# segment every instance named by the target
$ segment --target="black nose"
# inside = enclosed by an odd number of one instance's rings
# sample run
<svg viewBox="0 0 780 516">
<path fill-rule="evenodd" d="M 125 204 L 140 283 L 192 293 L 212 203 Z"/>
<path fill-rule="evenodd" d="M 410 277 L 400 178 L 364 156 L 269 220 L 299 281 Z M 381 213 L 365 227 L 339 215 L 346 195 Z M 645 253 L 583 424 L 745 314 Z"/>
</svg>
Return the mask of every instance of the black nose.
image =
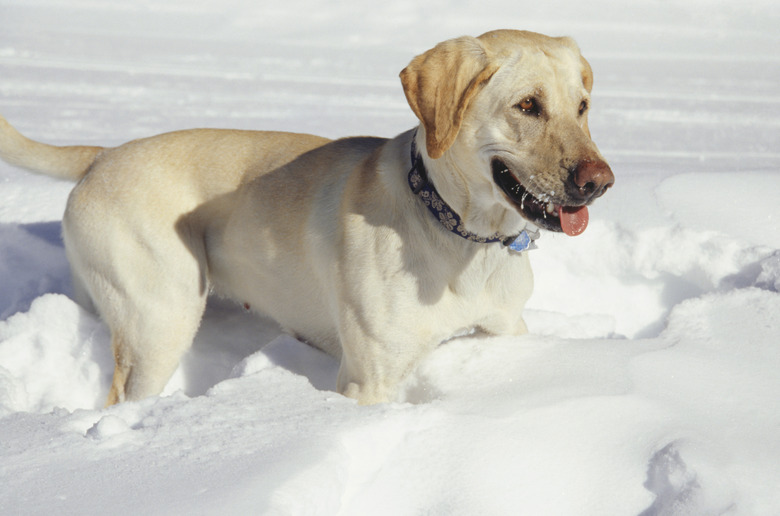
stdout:
<svg viewBox="0 0 780 516">
<path fill-rule="evenodd" d="M 613 172 L 607 163 L 602 160 L 596 160 L 586 159 L 577 163 L 570 171 L 566 187 L 567 193 L 572 199 L 585 204 L 601 196 L 613 185 L 615 180 Z"/>
</svg>

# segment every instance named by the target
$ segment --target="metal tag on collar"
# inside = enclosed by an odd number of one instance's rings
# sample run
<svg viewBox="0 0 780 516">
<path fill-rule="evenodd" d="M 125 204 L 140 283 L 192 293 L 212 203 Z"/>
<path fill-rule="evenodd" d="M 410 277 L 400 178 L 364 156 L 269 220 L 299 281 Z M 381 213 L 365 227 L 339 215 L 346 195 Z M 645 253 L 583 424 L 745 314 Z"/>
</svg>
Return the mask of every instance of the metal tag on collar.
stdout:
<svg viewBox="0 0 780 516">
<path fill-rule="evenodd" d="M 539 235 L 538 231 L 534 232 L 530 232 L 527 230 L 523 230 L 515 239 L 510 242 L 505 241 L 504 244 L 509 250 L 519 253 L 535 249 L 537 249 L 535 242 Z"/>
</svg>

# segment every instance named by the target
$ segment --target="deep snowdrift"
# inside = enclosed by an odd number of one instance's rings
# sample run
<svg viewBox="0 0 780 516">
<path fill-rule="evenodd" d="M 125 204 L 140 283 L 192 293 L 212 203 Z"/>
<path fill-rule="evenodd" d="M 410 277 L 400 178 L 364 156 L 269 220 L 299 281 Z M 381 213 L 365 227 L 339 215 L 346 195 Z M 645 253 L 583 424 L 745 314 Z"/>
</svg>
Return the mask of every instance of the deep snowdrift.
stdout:
<svg viewBox="0 0 780 516">
<path fill-rule="evenodd" d="M 106 327 L 72 302 L 59 222 L 70 185 L 0 165 L 0 511 L 4 514 L 98 513 L 189 514 L 482 514 L 771 515 L 780 513 L 780 293 L 780 64 L 777 7 L 760 0 L 734 6 L 717 2 L 642 2 L 616 10 L 609 2 L 584 4 L 567 0 L 523 7 L 515 2 L 393 2 L 380 6 L 365 2 L 335 2 L 321 10 L 298 0 L 273 8 L 251 2 L 77 2 L 0 0 L 0 113 L 28 135 L 54 143 L 110 144 L 171 129 L 210 126 L 308 131 L 334 137 L 359 133 L 391 136 L 415 124 L 396 76 L 411 57 L 443 39 L 505 26 L 575 36 L 597 74 L 590 128 L 617 175 L 617 185 L 591 209 L 591 225 L 581 237 L 545 234 L 532 254 L 537 285 L 526 315 L 532 333 L 522 338 L 463 337 L 444 344 L 411 376 L 394 404 L 362 408 L 333 392 L 337 362 L 277 331 L 273 325 L 223 302 L 213 301 L 194 345 L 162 397 L 102 409 L 113 368 Z"/>
</svg>

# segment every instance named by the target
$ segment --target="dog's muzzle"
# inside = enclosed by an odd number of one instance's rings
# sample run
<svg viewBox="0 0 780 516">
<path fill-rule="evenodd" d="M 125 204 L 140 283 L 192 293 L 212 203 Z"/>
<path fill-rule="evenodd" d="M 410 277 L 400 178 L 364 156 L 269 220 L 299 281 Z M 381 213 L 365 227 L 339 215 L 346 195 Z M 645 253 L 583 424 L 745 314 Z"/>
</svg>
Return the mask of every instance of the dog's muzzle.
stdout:
<svg viewBox="0 0 780 516">
<path fill-rule="evenodd" d="M 565 188 L 567 196 L 572 200 L 572 205 L 559 205 L 552 202 L 543 200 L 531 193 L 499 158 L 494 158 L 491 164 L 494 181 L 515 206 L 522 216 L 537 226 L 552 231 L 563 232 L 571 237 L 580 234 L 586 229 L 589 219 L 588 209 L 585 205 L 603 194 L 614 182 L 614 177 L 608 165 L 602 161 L 583 160 L 571 171 Z"/>
</svg>

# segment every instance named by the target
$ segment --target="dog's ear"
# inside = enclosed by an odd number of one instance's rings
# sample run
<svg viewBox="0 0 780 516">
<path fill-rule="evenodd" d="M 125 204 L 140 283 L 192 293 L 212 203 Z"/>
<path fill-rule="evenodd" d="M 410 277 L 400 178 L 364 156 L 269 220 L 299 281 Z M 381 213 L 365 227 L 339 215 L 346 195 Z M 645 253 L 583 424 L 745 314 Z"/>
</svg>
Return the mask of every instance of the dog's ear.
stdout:
<svg viewBox="0 0 780 516">
<path fill-rule="evenodd" d="M 401 72 L 400 76 L 405 94 L 410 106 L 425 128 L 427 153 L 432 158 L 437 159 L 451 146 L 458 134 L 463 117 L 471 99 L 498 69 L 498 65 L 492 63 L 480 41 L 472 37 L 462 37 L 440 43 L 432 49 L 417 57 Z"/>
<path fill-rule="evenodd" d="M 586 89 L 589 93 L 592 91 L 593 83 L 593 74 L 591 66 L 587 60 L 582 56 L 580 56 L 580 59 L 582 67 L 582 78 L 583 84 Z"/>
<path fill-rule="evenodd" d="M 581 63 L 582 67 L 582 78 L 583 84 L 586 89 L 589 93 L 592 91 L 593 83 L 593 74 L 592 69 L 588 61 L 584 57 L 580 56 Z M 583 122 L 583 130 L 590 138 L 591 136 L 588 123 L 587 114 L 586 112 Z"/>
</svg>

